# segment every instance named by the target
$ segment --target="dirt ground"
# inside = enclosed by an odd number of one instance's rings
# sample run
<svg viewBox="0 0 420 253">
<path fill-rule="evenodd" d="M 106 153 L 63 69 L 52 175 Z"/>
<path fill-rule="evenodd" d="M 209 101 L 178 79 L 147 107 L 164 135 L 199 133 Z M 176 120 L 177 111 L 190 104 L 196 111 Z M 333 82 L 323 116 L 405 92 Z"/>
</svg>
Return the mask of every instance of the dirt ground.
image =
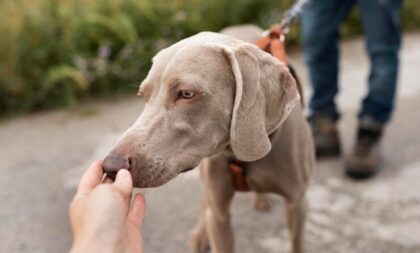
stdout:
<svg viewBox="0 0 420 253">
<path fill-rule="evenodd" d="M 54 253 L 68 251 L 72 239 L 68 222 L 67 209 L 80 176 L 90 163 L 105 156 L 121 133 L 132 124 L 143 108 L 143 101 L 133 96 L 115 101 L 94 102 L 75 108 L 28 115 L 0 122 L 0 160 L 2 164 L 0 182 L 0 252 Z M 310 211 L 306 229 L 307 252 L 363 253 L 370 252 L 393 253 L 409 253 L 420 252 L 420 87 L 419 83 L 420 61 L 420 34 L 405 34 L 404 46 L 401 55 L 401 68 L 399 82 L 398 105 L 393 119 L 387 130 L 383 145 L 384 162 L 382 172 L 373 180 L 362 182 L 353 182 L 343 175 L 343 159 L 324 160 L 318 163 L 317 172 L 309 191 Z M 201 201 L 201 187 L 197 171 L 191 171 L 160 188 L 143 190 L 148 203 L 144 229 L 145 252 L 189 252 L 187 243 L 190 232 L 196 221 Z M 288 252 L 289 244 L 285 227 L 282 199 L 273 195 L 273 209 L 267 213 L 259 213 L 251 207 L 249 193 L 236 195 L 232 208 L 237 252 L 245 253 L 258 252 L 265 253 Z M 342 54 L 339 104 L 343 115 L 339 125 L 346 154 L 351 148 L 355 133 L 357 109 L 365 92 L 368 66 L 361 38 L 342 43 Z M 294 53 L 291 58 L 305 82 L 306 75 L 300 53 Z"/>
</svg>

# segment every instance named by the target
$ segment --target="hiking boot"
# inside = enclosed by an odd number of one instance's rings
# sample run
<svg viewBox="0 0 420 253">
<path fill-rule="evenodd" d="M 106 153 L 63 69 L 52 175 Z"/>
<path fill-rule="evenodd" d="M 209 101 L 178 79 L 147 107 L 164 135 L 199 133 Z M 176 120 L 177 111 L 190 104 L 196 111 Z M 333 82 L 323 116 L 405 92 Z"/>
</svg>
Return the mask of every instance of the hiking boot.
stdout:
<svg viewBox="0 0 420 253">
<path fill-rule="evenodd" d="M 309 122 L 314 140 L 316 153 L 316 157 L 319 158 L 331 157 L 335 157 L 339 156 L 341 152 L 340 145 L 339 137 L 337 128 L 336 123 L 332 118 L 324 115 L 313 115 L 307 118 Z"/>
<path fill-rule="evenodd" d="M 380 141 L 383 130 L 383 124 L 380 123 L 371 118 L 365 117 L 359 123 L 359 127 L 358 131 L 356 144 L 354 148 L 353 153 L 346 159 L 345 168 L 346 174 L 350 177 L 354 179 L 366 179 L 371 177 L 377 172 L 380 162 Z"/>
</svg>

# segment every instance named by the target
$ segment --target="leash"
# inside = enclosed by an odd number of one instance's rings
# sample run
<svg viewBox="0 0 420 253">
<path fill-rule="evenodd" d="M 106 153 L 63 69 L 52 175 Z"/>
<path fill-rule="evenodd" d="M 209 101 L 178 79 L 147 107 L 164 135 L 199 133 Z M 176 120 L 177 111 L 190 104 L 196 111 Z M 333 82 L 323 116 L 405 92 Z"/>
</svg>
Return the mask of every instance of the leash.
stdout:
<svg viewBox="0 0 420 253">
<path fill-rule="evenodd" d="M 297 85 L 298 91 L 301 97 L 301 102 L 303 106 L 303 90 L 300 82 L 294 69 L 288 62 L 285 46 L 285 35 L 288 33 L 290 25 L 297 22 L 304 7 L 310 0 L 298 0 L 285 14 L 280 23 L 281 24 L 274 25 L 264 32 L 262 36 L 255 44 L 261 49 L 268 53 L 269 53 L 288 66 L 291 74 L 295 80 Z M 235 189 L 235 190 L 245 192 L 250 190 L 249 186 L 246 180 L 247 168 L 246 163 L 233 158 L 229 163 L 228 167 L 231 174 L 232 183 Z"/>
<path fill-rule="evenodd" d="M 258 47 L 267 52 L 270 53 L 281 61 L 287 64 L 287 56 L 284 43 L 285 39 L 285 35 L 288 33 L 290 25 L 296 23 L 299 19 L 304 7 L 310 0 L 299 0 L 287 11 L 286 11 L 284 16 L 280 22 L 280 24 L 274 25 L 269 29 L 263 32 L 262 37 L 256 43 Z"/>
<path fill-rule="evenodd" d="M 298 0 L 285 14 L 283 18 L 280 23 L 280 25 L 281 29 L 287 33 L 290 25 L 295 23 L 298 21 L 303 10 L 306 5 L 307 4 L 308 4 L 310 0 Z"/>
<path fill-rule="evenodd" d="M 297 22 L 305 6 L 310 0 L 298 0 L 285 14 L 280 23 L 281 24 L 274 25 L 264 32 L 261 38 L 254 43 L 261 49 L 277 58 L 280 61 L 286 64 L 289 69 L 291 74 L 295 80 L 297 84 L 298 91 L 301 97 L 301 101 L 302 107 L 304 104 L 304 99 L 303 88 L 294 68 L 288 63 L 288 60 L 285 45 L 285 35 L 288 33 L 290 25 Z"/>
<path fill-rule="evenodd" d="M 290 25 L 296 23 L 299 19 L 302 12 L 305 6 L 311 0 L 299 0 L 286 12 L 279 24 L 273 26 L 269 29 L 263 32 L 262 37 L 256 43 L 261 49 L 269 53 L 270 53 L 281 61 L 287 64 L 287 56 L 284 44 L 285 39 L 285 35 L 288 33 Z"/>
</svg>

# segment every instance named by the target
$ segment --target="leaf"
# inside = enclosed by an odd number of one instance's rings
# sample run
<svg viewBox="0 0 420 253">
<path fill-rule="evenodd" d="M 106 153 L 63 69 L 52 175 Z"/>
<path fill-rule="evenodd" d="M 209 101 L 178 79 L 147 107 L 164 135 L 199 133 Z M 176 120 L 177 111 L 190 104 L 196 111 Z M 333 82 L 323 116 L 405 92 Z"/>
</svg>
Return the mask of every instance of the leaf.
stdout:
<svg viewBox="0 0 420 253">
<path fill-rule="evenodd" d="M 112 24 L 112 29 L 115 34 L 123 41 L 132 45 L 135 45 L 138 40 L 138 36 L 134 25 L 128 16 L 124 14 L 119 14 L 116 18 L 116 19 Z"/>
<path fill-rule="evenodd" d="M 89 87 L 89 83 L 88 81 L 80 70 L 74 67 L 65 65 L 61 65 L 63 66 L 58 66 L 51 69 L 46 76 L 45 81 L 42 88 L 45 92 L 51 89 L 56 85 L 63 82 L 64 81 L 69 80 L 73 82 L 77 87 L 78 89 L 85 90 Z"/>
<path fill-rule="evenodd" d="M 103 15 L 96 14 L 92 14 L 87 17 L 87 20 L 89 23 L 99 25 L 109 30 L 113 33 L 120 39 L 124 42 L 133 45 L 135 45 L 138 40 L 138 37 L 135 26 L 131 20 L 126 14 L 120 13 L 114 18 Z"/>
</svg>

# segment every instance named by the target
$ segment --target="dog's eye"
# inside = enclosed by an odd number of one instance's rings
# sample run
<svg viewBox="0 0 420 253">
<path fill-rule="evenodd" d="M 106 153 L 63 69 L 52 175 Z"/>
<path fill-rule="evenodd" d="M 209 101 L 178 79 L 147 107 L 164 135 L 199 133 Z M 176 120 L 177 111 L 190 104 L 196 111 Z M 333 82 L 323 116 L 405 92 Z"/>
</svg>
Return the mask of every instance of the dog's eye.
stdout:
<svg viewBox="0 0 420 253">
<path fill-rule="evenodd" d="M 179 94 L 179 98 L 184 99 L 191 99 L 195 94 L 194 92 L 185 90 L 181 90 Z"/>
</svg>

